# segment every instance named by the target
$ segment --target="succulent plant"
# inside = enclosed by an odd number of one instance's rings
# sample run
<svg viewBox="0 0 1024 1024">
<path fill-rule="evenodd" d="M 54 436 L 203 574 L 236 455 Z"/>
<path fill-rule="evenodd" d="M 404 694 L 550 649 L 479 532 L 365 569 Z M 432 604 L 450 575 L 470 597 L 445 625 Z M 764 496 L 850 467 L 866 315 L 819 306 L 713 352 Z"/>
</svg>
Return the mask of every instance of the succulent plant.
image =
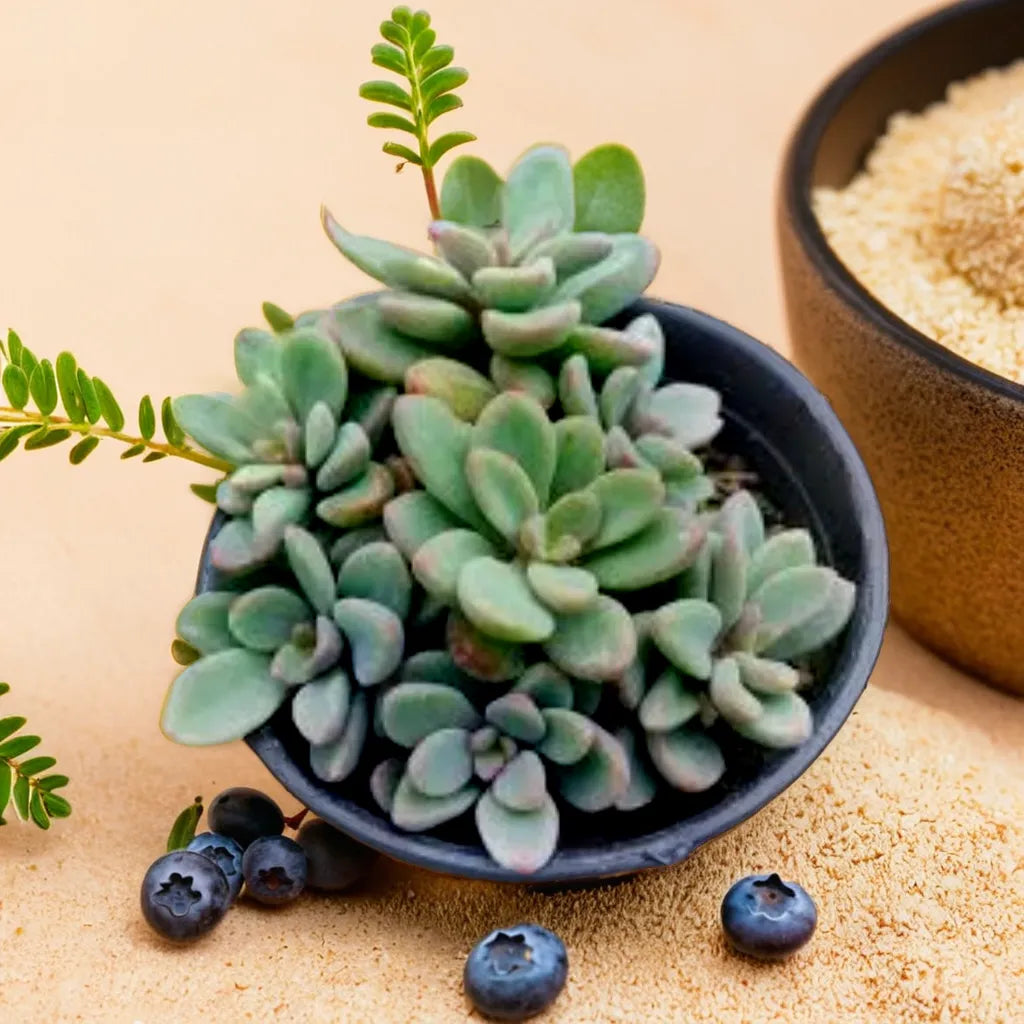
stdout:
<svg viewBox="0 0 1024 1024">
<path fill-rule="evenodd" d="M 767 748 L 795 747 L 807 739 L 812 731 L 811 709 L 797 691 L 810 676 L 801 670 L 801 660 L 825 646 L 845 627 L 854 606 L 855 585 L 830 568 L 818 565 L 813 539 L 805 529 L 780 529 L 768 536 L 758 504 L 749 492 L 740 490 L 708 517 L 710 526 L 697 558 L 680 579 L 679 598 L 634 618 L 639 640 L 637 657 L 618 683 L 623 704 L 636 711 L 651 762 L 664 779 L 677 788 L 692 793 L 712 787 L 725 771 L 726 759 L 719 745 L 704 731 L 719 715 L 739 736 Z"/>
<path fill-rule="evenodd" d="M 541 868 L 555 852 L 559 833 L 559 811 L 554 795 L 579 810 L 594 812 L 611 808 L 629 786 L 628 755 L 616 739 L 586 715 L 593 708 L 592 689 L 571 680 L 550 663 L 538 662 L 525 671 L 511 689 L 494 695 L 494 687 L 477 683 L 461 671 L 446 651 L 428 651 L 408 659 L 402 670 L 403 679 L 381 696 L 379 717 L 382 734 L 407 753 L 380 763 L 370 779 L 374 797 L 396 826 L 412 832 L 434 828 L 475 808 L 476 827 L 490 857 L 508 869 L 528 874 Z"/>
<path fill-rule="evenodd" d="M 267 317 L 280 329 L 278 334 L 249 328 L 240 332 L 235 341 L 235 366 L 244 388 L 240 395 L 198 394 L 177 397 L 172 408 L 182 427 L 204 449 L 237 467 L 217 486 L 216 504 L 231 517 L 209 547 L 212 565 L 225 572 L 242 572 L 266 563 L 279 552 L 287 525 L 317 522 L 341 529 L 360 526 L 375 519 L 396 488 L 392 471 L 371 458 L 372 449 L 387 424 L 395 389 L 355 384 L 336 345 L 310 324 L 319 314 L 311 314 L 295 323 L 276 307 L 271 307 Z"/>
<path fill-rule="evenodd" d="M 402 556 L 392 544 L 364 537 L 357 547 L 345 535 L 332 553 L 340 566 L 335 572 L 324 544 L 304 528 L 289 523 L 283 530 L 283 548 L 293 582 L 286 586 L 278 573 L 274 582 L 241 591 L 213 590 L 199 594 L 184 607 L 177 622 L 179 660 L 190 662 L 170 687 L 162 716 L 162 729 L 171 738 L 190 745 L 217 744 L 240 738 L 267 721 L 290 696 L 292 721 L 311 746 L 310 762 L 313 772 L 324 781 L 339 782 L 355 769 L 366 738 L 372 709 L 366 692 L 394 674 L 403 657 L 406 621 L 413 597 L 413 584 Z"/>
<path fill-rule="evenodd" d="M 353 367 L 373 379 L 394 385 L 403 384 L 412 365 L 436 356 L 488 364 L 494 380 L 520 379 L 550 390 L 550 370 L 578 351 L 598 373 L 647 362 L 653 352 L 644 335 L 601 325 L 642 294 L 656 273 L 660 255 L 652 243 L 637 234 L 643 207 L 642 175 L 634 156 L 622 147 L 604 147 L 582 158 L 575 171 L 565 150 L 557 145 L 531 147 L 513 166 L 506 181 L 464 162 L 455 161 L 442 188 L 441 220 L 434 220 L 427 231 L 437 255 L 429 255 L 344 230 L 325 209 L 321 217 L 329 238 L 350 261 L 389 289 L 338 304 L 323 321 Z M 601 164 L 609 148 L 626 164 L 619 174 L 631 183 L 639 175 L 639 192 L 633 191 L 639 215 L 593 196 L 593 163 Z M 464 172 L 471 166 L 478 172 L 468 178 Z M 582 221 L 589 229 L 574 229 Z"/>
<path fill-rule="evenodd" d="M 627 609 L 607 592 L 636 592 L 675 577 L 695 559 L 705 535 L 702 525 L 686 510 L 666 505 L 663 478 L 653 467 L 605 469 L 605 438 L 598 421 L 587 415 L 569 415 L 553 423 L 532 396 L 509 391 L 488 400 L 472 426 L 462 420 L 439 397 L 403 394 L 394 405 L 393 428 L 399 448 L 425 491 L 413 491 L 388 502 L 383 519 L 391 540 L 409 558 L 413 575 L 431 596 L 457 610 L 466 621 L 450 649 L 461 666 L 473 674 L 495 679 L 487 658 L 494 645 L 541 644 L 547 659 L 574 677 L 596 681 L 616 680 L 633 660 L 637 641 Z"/>
</svg>

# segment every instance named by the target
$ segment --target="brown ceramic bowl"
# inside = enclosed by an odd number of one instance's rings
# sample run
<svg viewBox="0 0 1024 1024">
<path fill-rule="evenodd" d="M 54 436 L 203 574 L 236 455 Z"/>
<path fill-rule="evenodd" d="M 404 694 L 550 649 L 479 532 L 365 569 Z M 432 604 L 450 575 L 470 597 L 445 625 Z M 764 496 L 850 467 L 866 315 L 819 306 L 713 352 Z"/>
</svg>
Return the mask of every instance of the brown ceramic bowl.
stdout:
<svg viewBox="0 0 1024 1024">
<path fill-rule="evenodd" d="M 893 112 L 917 111 L 942 98 L 949 83 L 1024 57 L 1024 0 L 966 0 L 928 16 L 887 37 L 840 72 L 815 99 L 791 139 L 778 193 L 778 227 L 786 304 L 796 360 L 832 403 L 864 457 L 883 507 L 891 550 L 892 606 L 897 616 L 922 642 L 998 686 L 1024 694 L 1024 388 L 966 361 L 912 328 L 870 295 L 849 272 L 827 242 L 811 207 L 811 190 L 818 186 L 844 186 L 856 173 Z"/>
</svg>

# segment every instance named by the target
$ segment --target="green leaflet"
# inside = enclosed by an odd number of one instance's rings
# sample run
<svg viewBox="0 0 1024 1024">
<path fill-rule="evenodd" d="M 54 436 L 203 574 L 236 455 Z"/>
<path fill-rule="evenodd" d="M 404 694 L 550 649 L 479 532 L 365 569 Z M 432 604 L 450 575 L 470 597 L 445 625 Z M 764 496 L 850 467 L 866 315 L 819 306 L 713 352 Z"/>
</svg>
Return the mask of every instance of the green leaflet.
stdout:
<svg viewBox="0 0 1024 1024">
<path fill-rule="evenodd" d="M 639 231 L 643 220 L 645 201 L 645 187 L 643 173 L 635 154 L 624 145 L 606 144 L 592 149 L 578 160 L 573 169 L 575 197 L 575 230 L 620 233 Z"/>
</svg>

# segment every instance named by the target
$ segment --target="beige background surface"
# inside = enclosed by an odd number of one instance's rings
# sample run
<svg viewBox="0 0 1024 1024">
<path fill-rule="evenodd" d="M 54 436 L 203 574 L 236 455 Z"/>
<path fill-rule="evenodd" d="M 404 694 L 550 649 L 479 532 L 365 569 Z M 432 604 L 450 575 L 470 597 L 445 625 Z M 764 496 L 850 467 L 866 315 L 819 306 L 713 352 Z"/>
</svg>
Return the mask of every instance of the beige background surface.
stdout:
<svg viewBox="0 0 1024 1024">
<path fill-rule="evenodd" d="M 471 1017 L 458 984 L 466 951 L 489 928 L 534 918 L 560 930 L 569 945 L 573 972 L 551 1021 L 1021 1021 L 1024 1017 L 1024 796 L 1024 705 L 967 681 L 892 627 L 870 690 L 828 756 L 756 819 L 677 868 L 597 892 L 554 897 L 480 884 L 452 884 L 398 865 L 385 865 L 365 894 L 338 900 L 311 898 L 277 914 L 241 907 L 203 945 L 168 952 L 145 930 L 136 908 L 138 882 L 181 805 L 231 784 L 270 784 L 243 746 L 199 752 L 173 747 L 158 734 L 157 713 L 172 667 L 166 652 L 176 610 L 188 595 L 209 511 L 186 488 L 204 475 L 183 464 L 124 464 L 102 447 L 82 469 L 70 470 L 63 450 L 13 456 L 0 467 L 0 675 L 15 686 L 2 710 L 24 713 L 71 776 L 74 816 L 46 834 L 16 824 L 0 832 L 0 1019 L 27 1021 L 456 1021 Z M 367 53 L 387 6 L 362 0 L 4 1 L 0 7 L 0 313 L 40 355 L 70 348 L 124 398 L 231 386 L 231 338 L 267 297 L 295 309 L 335 300 L 365 285 L 321 236 L 316 215 L 323 200 L 352 228 L 420 245 L 425 218 L 419 183 L 410 172 L 397 178 L 355 90 L 371 74 Z M 805 101 L 841 60 L 925 5 L 904 0 L 632 0 L 628 3 L 433 0 L 435 22 L 472 74 L 464 111 L 445 120 L 480 134 L 479 152 L 501 167 L 534 140 L 559 138 L 577 152 L 610 138 L 635 146 L 648 171 L 648 231 L 664 250 L 655 292 L 712 311 L 786 351 L 772 234 L 772 194 L 782 142 Z M 820 897 L 822 924 L 816 941 L 795 963 L 767 970 L 735 960 L 721 949 L 716 904 L 733 877 L 772 866 L 801 881 Z"/>
</svg>

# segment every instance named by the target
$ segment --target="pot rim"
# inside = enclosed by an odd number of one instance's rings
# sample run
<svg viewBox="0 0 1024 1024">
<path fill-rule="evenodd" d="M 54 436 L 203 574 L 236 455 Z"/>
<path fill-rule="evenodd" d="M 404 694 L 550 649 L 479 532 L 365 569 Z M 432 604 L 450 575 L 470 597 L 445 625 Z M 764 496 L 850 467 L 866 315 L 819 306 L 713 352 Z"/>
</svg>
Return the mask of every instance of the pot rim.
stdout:
<svg viewBox="0 0 1024 1024">
<path fill-rule="evenodd" d="M 796 367 L 771 348 L 722 320 L 685 306 L 649 299 L 636 303 L 634 310 L 669 315 L 681 326 L 714 334 L 740 351 L 777 387 L 786 389 L 800 401 L 822 438 L 837 453 L 857 530 L 860 554 L 857 602 L 830 675 L 836 688 L 828 704 L 816 710 L 814 735 L 798 748 L 778 752 L 772 764 L 750 783 L 728 793 L 714 805 L 655 832 L 618 842 L 609 850 L 597 845 L 562 849 L 539 871 L 526 876 L 506 869 L 492 861 L 482 846 L 462 846 L 422 833 L 402 833 L 382 815 L 326 790 L 292 758 L 269 722 L 246 737 L 246 742 L 283 787 L 312 811 L 365 844 L 399 860 L 450 875 L 522 884 L 581 882 L 627 874 L 680 862 L 708 841 L 739 825 L 784 791 L 809 768 L 840 729 L 863 692 L 879 654 L 888 615 L 888 552 L 881 510 L 868 473 L 854 445 L 827 400 Z M 206 552 L 219 520 L 215 517 L 204 546 L 196 590 L 201 589 L 211 573 Z"/>
<path fill-rule="evenodd" d="M 962 0 L 914 20 L 875 42 L 837 72 L 822 88 L 804 112 L 788 144 L 782 172 L 782 198 L 801 245 L 830 288 L 874 326 L 950 375 L 1014 402 L 1024 404 L 1024 386 L 975 364 L 911 326 L 871 294 L 847 268 L 828 241 L 811 204 L 811 175 L 822 136 L 847 96 L 883 63 L 938 26 L 973 17 L 978 11 L 1010 5 L 1016 0 Z"/>
</svg>

